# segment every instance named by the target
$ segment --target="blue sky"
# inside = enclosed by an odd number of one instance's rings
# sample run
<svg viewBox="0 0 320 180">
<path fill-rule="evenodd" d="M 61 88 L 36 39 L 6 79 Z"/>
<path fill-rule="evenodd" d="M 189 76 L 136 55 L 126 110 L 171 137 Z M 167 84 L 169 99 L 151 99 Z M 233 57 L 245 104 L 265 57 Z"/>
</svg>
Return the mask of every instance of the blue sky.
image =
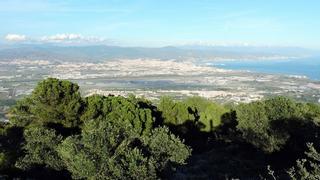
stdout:
<svg viewBox="0 0 320 180">
<path fill-rule="evenodd" d="M 0 0 L 0 30 L 1 42 L 35 42 L 76 43 L 98 43 L 133 46 L 158 46 L 184 44 L 240 45 L 296 46 L 320 49 L 320 0 L 314 0 L 156 0 L 27 0 Z"/>
</svg>

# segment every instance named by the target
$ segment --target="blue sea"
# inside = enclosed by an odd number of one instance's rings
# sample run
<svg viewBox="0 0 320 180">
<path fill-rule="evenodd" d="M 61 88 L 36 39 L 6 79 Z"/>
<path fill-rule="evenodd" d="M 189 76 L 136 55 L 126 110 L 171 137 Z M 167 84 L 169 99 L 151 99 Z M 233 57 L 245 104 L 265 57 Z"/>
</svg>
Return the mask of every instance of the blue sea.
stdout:
<svg viewBox="0 0 320 180">
<path fill-rule="evenodd" d="M 299 59 L 281 60 L 246 60 L 224 61 L 220 61 L 216 63 L 210 64 L 210 65 L 221 68 L 225 69 L 238 70 L 246 70 L 254 72 L 270 73 L 274 74 L 297 75 L 302 75 L 307 77 L 313 80 L 320 80 L 320 57 L 314 57 L 310 58 Z"/>
</svg>

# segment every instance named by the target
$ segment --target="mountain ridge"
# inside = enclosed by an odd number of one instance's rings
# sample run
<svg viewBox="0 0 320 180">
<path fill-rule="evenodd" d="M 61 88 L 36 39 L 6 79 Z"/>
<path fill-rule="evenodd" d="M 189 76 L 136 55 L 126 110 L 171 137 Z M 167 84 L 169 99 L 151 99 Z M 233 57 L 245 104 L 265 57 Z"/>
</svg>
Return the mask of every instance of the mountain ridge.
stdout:
<svg viewBox="0 0 320 180">
<path fill-rule="evenodd" d="M 171 59 L 183 60 L 188 59 L 255 59 L 281 57 L 292 57 L 313 56 L 320 53 L 316 51 L 302 48 L 290 47 L 244 47 L 232 46 L 228 47 L 222 46 L 175 46 L 153 47 L 128 47 L 101 45 L 79 46 L 61 46 L 49 44 L 20 44 L 18 45 L 5 45 L 0 46 L 0 60 L 24 59 L 49 60 L 83 61 L 104 61 L 110 59 L 134 59 L 141 58 L 160 59 L 164 60 Z"/>
</svg>

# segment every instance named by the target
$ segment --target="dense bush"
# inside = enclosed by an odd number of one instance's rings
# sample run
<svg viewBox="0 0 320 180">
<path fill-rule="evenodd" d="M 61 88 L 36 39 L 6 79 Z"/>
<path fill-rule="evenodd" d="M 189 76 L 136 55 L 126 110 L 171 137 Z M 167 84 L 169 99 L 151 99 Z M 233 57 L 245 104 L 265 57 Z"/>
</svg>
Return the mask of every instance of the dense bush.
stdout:
<svg viewBox="0 0 320 180">
<path fill-rule="evenodd" d="M 296 180 L 316 180 L 320 179 L 320 154 L 314 147 L 312 143 L 308 143 L 307 145 L 308 147 L 308 151 L 306 152 L 305 153 L 308 159 L 301 159 L 297 160 L 296 165 L 296 166 L 291 168 L 288 172 L 289 175 L 291 179 Z"/>
<path fill-rule="evenodd" d="M 58 150 L 68 169 L 72 173 L 74 178 L 105 179 L 156 179 L 171 163 L 176 164 L 183 164 L 185 160 L 190 154 L 190 150 L 166 130 L 162 128 L 158 128 L 154 130 L 147 136 L 141 136 L 134 131 L 122 121 L 100 119 L 87 122 L 83 128 L 81 136 L 75 136 L 69 137 L 59 146 Z"/>
<path fill-rule="evenodd" d="M 20 101 L 18 101 L 16 106 L 12 110 L 12 115 L 10 121 L 13 125 L 20 126 L 26 126 L 32 124 L 39 124 L 58 123 L 66 127 L 76 127 L 80 124 L 79 119 L 79 114 L 81 113 L 82 105 L 82 99 L 79 90 L 79 86 L 75 84 L 68 81 L 61 81 L 57 79 L 50 78 L 40 82 L 34 90 L 31 95 Z"/>
<path fill-rule="evenodd" d="M 56 134 L 55 130 L 46 128 L 41 126 L 39 127 L 34 127 L 28 128 L 24 131 L 24 135 L 25 141 L 23 148 L 25 155 L 18 160 L 16 164 L 17 167 L 25 170 L 33 168 L 34 166 L 41 165 L 57 170 L 63 169 L 63 165 L 61 160 L 57 152 L 57 146 L 62 142 L 62 136 Z"/>
<path fill-rule="evenodd" d="M 22 129 L 17 127 L 12 127 L 5 123 L 0 123 L 0 172 L 10 172 L 15 169 L 14 165 L 16 161 L 19 157 L 21 155 L 22 147 L 21 143 L 23 139 Z"/>
<path fill-rule="evenodd" d="M 9 124 L 1 125 L 0 138 L 1 147 L 0 154 L 0 171 L 8 176 L 40 179 L 47 178 L 71 178 L 86 179 L 156 179 L 174 170 L 176 166 L 183 165 L 191 153 L 190 149 L 166 128 L 156 124 L 155 109 L 149 101 L 132 96 L 128 98 L 111 96 L 91 96 L 84 99 L 80 96 L 79 88 L 76 84 L 66 81 L 50 78 L 39 83 L 31 95 L 19 101 L 11 110 Z M 15 128 L 21 130 L 20 135 L 17 130 L 18 141 L 14 143 L 9 140 L 10 130 Z"/>
<path fill-rule="evenodd" d="M 93 95 L 85 99 L 85 107 L 83 115 L 81 117 L 82 121 L 87 121 L 93 119 L 104 117 L 107 117 L 111 119 L 118 119 L 124 121 L 128 124 L 130 124 L 135 131 L 140 134 L 145 134 L 149 133 L 154 126 L 155 117 L 152 116 L 152 111 L 151 107 L 146 107 L 142 106 L 147 103 L 142 100 L 143 99 L 138 99 L 134 97 L 125 98 L 120 96 L 114 97 L 116 96 L 108 96 L 108 97 L 97 95 Z"/>
<path fill-rule="evenodd" d="M 187 121 L 191 121 L 201 129 L 201 131 L 210 132 L 214 131 L 218 127 L 222 124 L 222 116 L 229 111 L 225 107 L 200 97 L 194 97 L 188 98 L 182 101 L 175 101 L 171 98 L 166 96 L 161 98 L 158 107 L 159 111 L 162 112 L 162 115 L 166 124 L 180 125 L 186 123 Z"/>
<path fill-rule="evenodd" d="M 238 123 L 237 128 L 241 132 L 243 137 L 246 141 L 263 150 L 270 153 L 275 151 L 279 151 L 286 143 L 292 135 L 299 133 L 308 123 L 314 123 L 317 112 L 313 110 L 307 105 L 302 103 L 298 103 L 292 100 L 282 97 L 276 97 L 268 100 L 239 105 L 236 109 L 237 115 L 237 119 Z M 308 130 L 312 132 L 312 128 Z M 304 134 L 305 137 L 308 134 Z"/>
<path fill-rule="evenodd" d="M 237 129 L 241 131 L 244 140 L 263 150 L 267 152 L 272 152 L 280 149 L 282 145 L 284 145 L 288 138 L 288 134 L 284 131 L 280 129 L 273 129 L 271 124 L 273 119 L 269 119 L 266 108 L 264 102 L 255 102 L 248 104 L 242 104 L 237 107 L 237 118 L 238 122 Z"/>
<path fill-rule="evenodd" d="M 162 97 L 157 106 L 145 99 L 137 98 L 132 95 L 128 97 L 95 95 L 83 98 L 80 94 L 78 85 L 67 81 L 50 78 L 39 83 L 30 96 L 18 101 L 11 109 L 9 123 L 0 123 L 0 178 L 47 179 L 171 179 L 319 179 L 320 159 L 317 149 L 320 149 L 319 139 L 320 129 L 320 104 L 298 102 L 284 97 L 276 97 L 246 104 L 228 106 L 220 104 L 198 97 L 193 97 L 177 101 L 170 97 Z M 191 150 L 190 145 L 193 149 L 191 158 Z"/>
</svg>

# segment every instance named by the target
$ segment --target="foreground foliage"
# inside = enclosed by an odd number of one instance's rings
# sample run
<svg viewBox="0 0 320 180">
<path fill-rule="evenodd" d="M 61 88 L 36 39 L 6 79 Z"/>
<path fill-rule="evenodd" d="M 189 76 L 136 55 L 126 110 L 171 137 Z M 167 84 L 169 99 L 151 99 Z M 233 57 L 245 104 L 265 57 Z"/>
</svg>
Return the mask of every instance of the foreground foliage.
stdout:
<svg viewBox="0 0 320 180">
<path fill-rule="evenodd" d="M 221 105 L 199 97 L 193 97 L 178 101 L 174 100 L 170 97 L 163 97 L 156 105 L 147 100 L 133 96 L 126 97 L 93 95 L 85 98 L 81 97 L 78 85 L 68 81 L 50 78 L 40 82 L 31 95 L 20 100 L 12 107 L 9 115 L 10 119 L 9 123 L 2 123 L 0 127 L 0 178 L 61 179 L 202 179 L 319 179 L 320 169 L 320 141 L 319 137 L 320 129 L 320 105 L 295 101 L 284 97 L 276 97 L 246 104 L 232 105 Z"/>
<path fill-rule="evenodd" d="M 177 165 L 183 165 L 192 152 L 184 143 L 166 128 L 156 124 L 156 118 L 153 114 L 154 108 L 148 100 L 139 99 L 132 96 L 128 98 L 109 96 L 92 96 L 83 99 L 80 95 L 78 86 L 70 82 L 56 79 L 48 79 L 39 83 L 31 95 L 20 101 L 12 108 L 9 124 L 4 124 L 1 130 L 1 144 L 2 150 L 0 156 L 0 170 L 8 177 L 16 177 L 42 179 L 68 178 L 85 179 L 156 179 L 174 170 Z M 14 128 L 18 129 L 22 132 L 11 142 L 10 130 Z"/>
</svg>

